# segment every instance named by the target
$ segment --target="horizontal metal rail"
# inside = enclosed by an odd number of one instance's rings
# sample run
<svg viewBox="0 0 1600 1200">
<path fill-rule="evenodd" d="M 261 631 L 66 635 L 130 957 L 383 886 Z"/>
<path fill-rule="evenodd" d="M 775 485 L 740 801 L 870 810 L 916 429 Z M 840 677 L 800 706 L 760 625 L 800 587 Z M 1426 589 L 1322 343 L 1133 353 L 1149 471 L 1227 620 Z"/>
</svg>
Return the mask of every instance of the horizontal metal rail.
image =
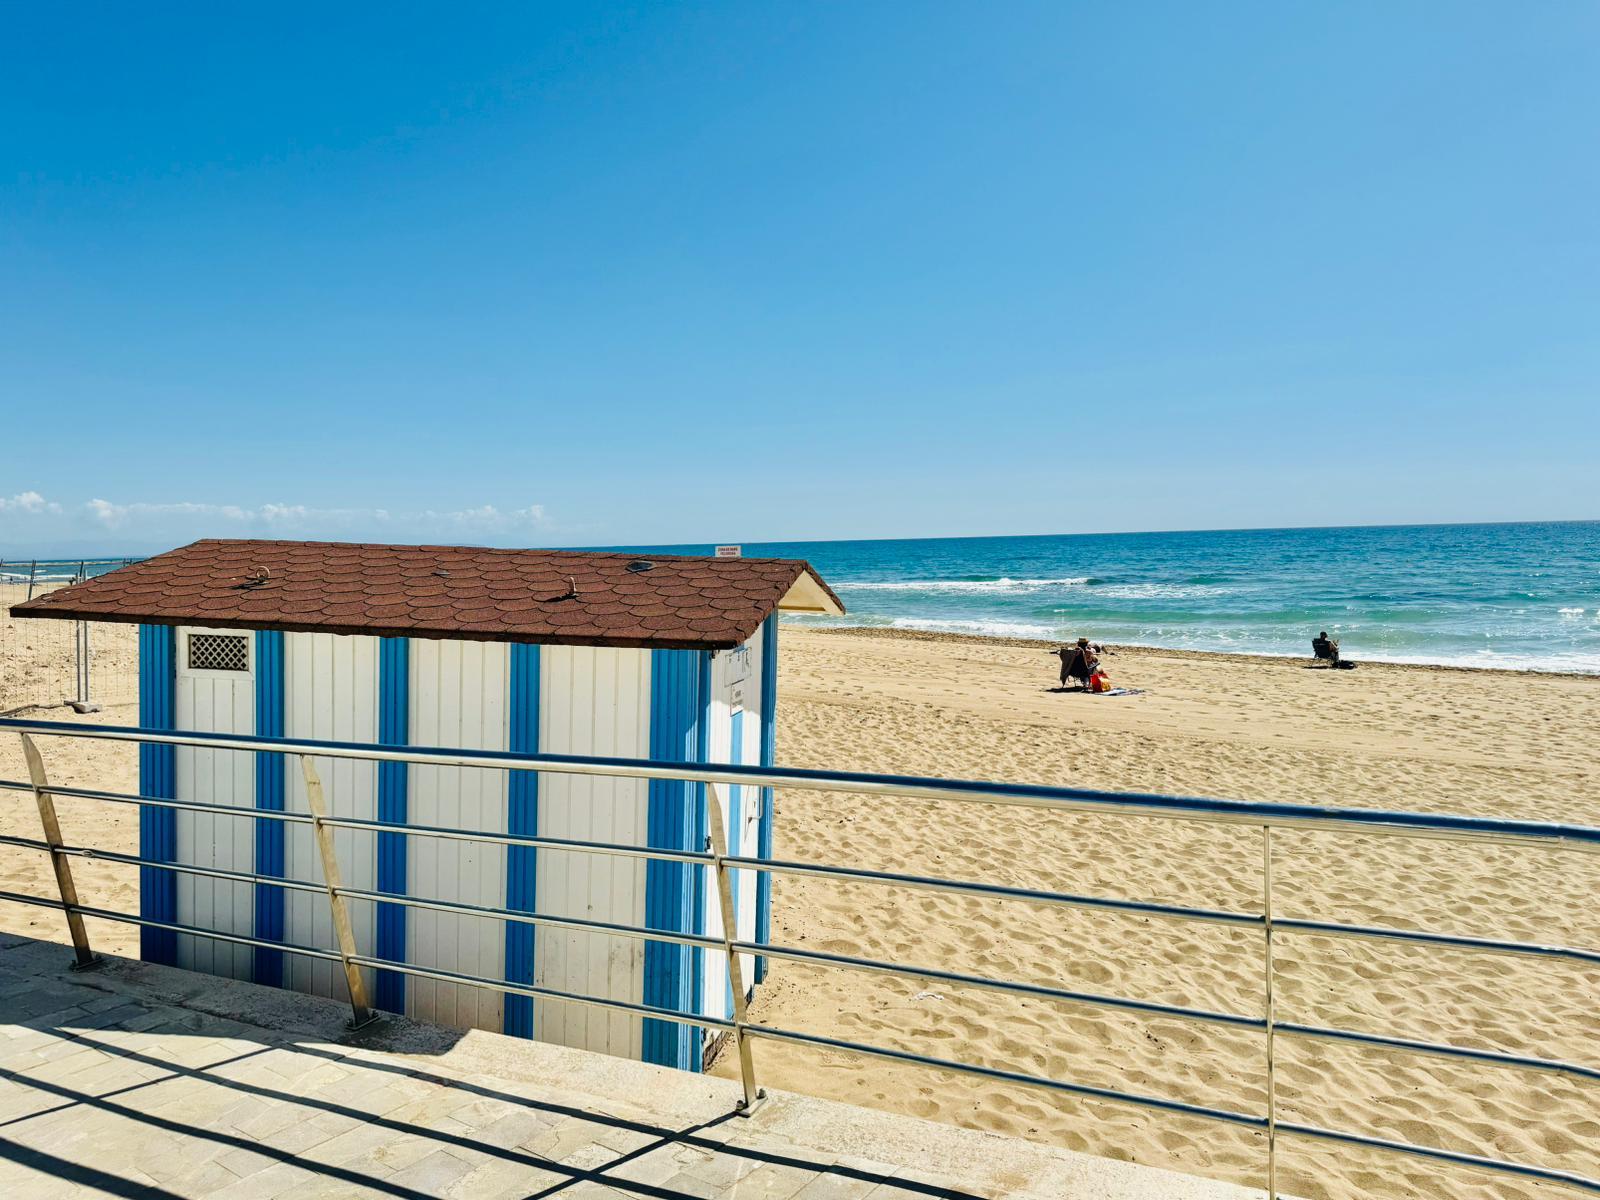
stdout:
<svg viewBox="0 0 1600 1200">
<path fill-rule="evenodd" d="M 746 1030 L 750 1036 L 811 1046 L 1013 1083 L 1097 1101 L 1162 1111 L 1256 1129 L 1266 1129 L 1266 1119 L 1250 1114 L 1156 1097 L 1058 1080 L 1053 1078 L 960 1062 L 911 1052 L 767 1026 L 752 1025 Z"/>
<path fill-rule="evenodd" d="M 1556 823 L 1398 811 L 1283 804 L 924 777 L 722 764 L 692 764 L 657 760 L 409 746 L 189 732 L 0 718 L 0 731 L 151 744 L 494 769 L 802 789 L 1176 819 L 1206 822 L 1533 845 L 1545 850 L 1564 848 L 1600 854 L 1600 828 Z"/>
<path fill-rule="evenodd" d="M 1044 890 L 730 854 L 724 861 L 729 867 L 967 895 L 1033 902 L 1094 911 L 1259 929 L 1264 921 L 1261 914 L 1105 898 Z M 1273 922 L 1276 931 L 1364 940 L 1405 942 L 1463 951 L 1571 961 L 1588 965 L 1600 965 L 1600 951 L 1550 944 L 1522 942 L 1397 928 L 1279 917 Z M 428 836 L 583 853 L 672 861 L 709 866 L 716 860 L 708 853 L 421 825 L 400 826 L 373 820 L 329 816 L 323 823 L 335 827 L 408 836 Z M 68 786 L 51 786 L 54 795 L 204 813 L 219 816 L 311 825 L 310 814 L 279 810 L 267 810 Z M 0 790 L 32 792 L 31 784 L 0 778 Z"/>
<path fill-rule="evenodd" d="M 743 952 L 820 966 L 897 975 L 926 982 L 975 988 L 1069 1004 L 1139 1013 L 1148 1016 L 1179 1019 L 1264 1031 L 1266 1024 L 1263 1019 L 1224 1012 L 1168 1005 L 1162 1003 L 1067 990 L 1044 985 L 1005 980 L 921 966 L 896 964 L 877 960 L 765 943 L 734 941 L 734 949 Z"/>
<path fill-rule="evenodd" d="M 721 938 L 575 917 L 564 917 L 342 886 L 331 890 L 347 898 L 575 931 L 659 941 L 718 950 L 725 944 Z M 93 861 L 106 861 L 122 865 L 152 868 L 247 885 L 268 885 L 323 895 L 328 889 L 325 884 L 276 876 L 146 858 L 125 853 L 66 845 L 54 847 L 40 840 L 0 834 L 0 843 L 49 853 L 54 852 Z"/>
<path fill-rule="evenodd" d="M 1573 1173 L 1450 1150 L 1349 1132 L 1328 1130 L 1317 1126 L 1280 1121 L 1277 1127 L 1279 1133 L 1340 1144 L 1384 1151 L 1538 1181 L 1558 1184 L 1594 1194 L 1600 1194 L 1600 1181 Z"/>
<path fill-rule="evenodd" d="M 587 853 L 711 865 L 715 859 L 708 853 L 612 843 L 582 841 L 534 835 L 521 835 L 412 824 L 401 825 L 369 819 L 328 816 L 321 821 L 326 826 L 402 836 L 424 836 Z M 314 824 L 312 817 L 307 813 L 218 804 L 66 786 L 51 786 L 52 795 L 99 800 L 122 804 L 159 807 L 226 817 L 273 820 L 284 823 Z M 0 790 L 32 791 L 31 785 L 20 781 L 0 779 Z"/>
<path fill-rule="evenodd" d="M 960 895 L 971 895 L 1032 902 L 1133 916 L 1181 920 L 1260 930 L 1264 923 L 1261 914 L 1120 900 L 881 871 L 873 871 L 743 856 L 728 856 L 726 865 L 778 873 L 920 889 Z M 1564 946 L 1480 938 L 1376 926 L 1275 918 L 1274 927 L 1277 931 L 1368 940 L 1395 940 L 1458 950 L 1557 959 L 1600 965 L 1600 952 Z"/>
<path fill-rule="evenodd" d="M 1276 828 L 1457 840 L 1600 853 L 1600 830 L 1587 826 L 1362 809 L 1340 809 L 855 773 L 369 744 L 163 731 L 0 718 L 0 729 L 35 735 L 82 737 L 224 750 L 584 775 L 791 788 Z M 1600 1181 L 1549 1168 L 1276 1120 L 1270 1107 L 1265 1117 L 770 1027 L 358 955 L 214 931 L 1 891 L 0 900 L 36 904 L 76 914 L 532 997 L 581 1004 L 750 1037 L 794 1043 L 1019 1084 L 1085 1099 L 1214 1120 L 1267 1132 L 1269 1144 L 1278 1133 L 1377 1149 L 1530 1179 L 1559 1183 L 1600 1194 Z M 1170 905 L 735 855 L 686 851 L 328 817 L 321 824 L 364 831 L 531 846 L 558 851 L 675 860 L 719 871 L 746 869 L 1055 905 L 1123 915 L 1196 921 L 1273 933 L 1367 939 L 1465 951 L 1523 955 L 1595 965 L 1600 952 L 1561 946 L 1281 917 Z M 607 935 L 647 938 L 826 967 L 858 970 L 1155 1017 L 1196 1021 L 1390 1052 L 1421 1054 L 1506 1068 L 1551 1071 L 1587 1081 L 1600 1079 L 1596 1067 L 1501 1052 L 1277 1021 L 1269 1009 L 1265 1019 L 785 946 L 667 931 L 338 886 L 336 896 Z M 173 863 L 7 836 L 0 843 L 51 853 L 307 891 L 326 889 L 305 881 Z M 50 794 L 310 824 L 310 815 L 51 786 Z M 0 788 L 39 793 L 39 785 L 0 780 Z"/>
<path fill-rule="evenodd" d="M 727 1019 L 660 1008 L 655 1006 L 567 992 L 556 989 L 434 969 L 357 954 L 350 960 L 358 965 L 443 981 L 481 987 L 507 993 L 587 1005 L 676 1023 L 731 1032 L 734 1024 Z M 295 954 L 339 964 L 343 961 L 339 953 L 295 943 L 274 941 L 241 934 L 235 934 L 75 904 L 71 909 L 86 917 Z M 0 889 L 0 902 L 20 903 L 64 911 L 69 907 L 57 900 Z M 268 877 L 263 877 L 263 882 L 274 882 Z"/>
<path fill-rule="evenodd" d="M 1383 941 L 1395 941 L 1463 951 L 1565 960 L 1591 965 L 1600 965 L 1600 952 L 1559 945 L 1521 942 L 1375 926 L 1342 924 L 1290 918 L 1279 918 L 1274 921 L 1275 930 L 1314 936 L 1326 936 Z"/>
<path fill-rule="evenodd" d="M 1582 1064 L 1432 1042 L 1407 1039 L 1302 1024 L 1281 1022 L 1276 1025 L 1277 1032 L 1316 1040 L 1363 1046 L 1374 1049 L 1395 1050 L 1429 1056 L 1469 1061 L 1488 1065 L 1555 1073 L 1583 1079 L 1600 1081 L 1600 1068 L 1593 1068 Z"/>
<path fill-rule="evenodd" d="M 745 1036 L 797 1044 L 985 1078 L 1114 1105 L 1159 1111 L 1259 1130 L 1266 1129 L 1266 1118 L 1236 1111 L 1050 1078 L 774 1027 L 745 1024 Z M 351 961 L 370 969 L 393 970 L 412 976 L 606 1009 L 731 1033 L 735 1024 L 727 1019 L 682 1013 L 678 1011 L 424 967 L 358 954 Z M 1278 1132 L 1346 1145 L 1353 1145 L 1568 1186 L 1600 1195 L 1600 1182 L 1572 1173 L 1404 1142 L 1280 1121 Z M 86 917 L 146 927 L 236 944 L 272 949 L 334 963 L 342 961 L 337 953 L 316 948 L 205 929 L 76 904 L 75 911 Z M 67 907 L 57 900 L 0 890 L 0 901 L 33 905 L 61 911 Z M 1294 1026 L 1278 1026 L 1280 1031 L 1298 1031 Z M 735 948 L 745 950 L 749 944 L 737 943 Z"/>
<path fill-rule="evenodd" d="M 1050 986 L 772 944 L 734 941 L 733 950 L 812 965 L 895 975 L 925 982 L 974 988 L 1062 1003 L 1261 1031 L 1267 1027 L 1263 1018 L 1058 988 Z M 341 886 L 336 891 L 347 898 L 595 934 L 665 942 L 719 950 L 724 946 L 721 938 L 595 920 L 516 911 L 461 902 L 409 896 Z M 1278 1023 L 1277 1032 L 1322 1040 L 1600 1080 L 1600 1069 L 1569 1062 L 1310 1025 Z M 165 862 L 117 852 L 65 845 L 56 847 L 37 839 L 0 834 L 0 845 L 161 870 L 247 885 L 265 884 L 308 893 L 323 893 L 323 883 L 190 864 Z M 281 945 L 263 941 L 264 947 Z"/>
</svg>

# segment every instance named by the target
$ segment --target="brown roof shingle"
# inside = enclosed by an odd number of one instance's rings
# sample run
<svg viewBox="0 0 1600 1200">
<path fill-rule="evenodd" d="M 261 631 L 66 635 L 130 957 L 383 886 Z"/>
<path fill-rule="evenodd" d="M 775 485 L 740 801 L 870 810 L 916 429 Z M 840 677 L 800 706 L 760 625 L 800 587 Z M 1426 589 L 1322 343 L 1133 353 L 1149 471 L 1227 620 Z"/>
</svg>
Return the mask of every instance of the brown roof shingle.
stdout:
<svg viewBox="0 0 1600 1200">
<path fill-rule="evenodd" d="M 10 613 L 22 617 L 452 639 L 655 648 L 725 649 L 745 642 L 797 584 L 823 604 L 844 608 L 808 563 L 799 560 L 702 557 L 543 550 L 206 539 L 19 604 Z M 650 562 L 648 570 L 629 570 L 629 563 Z"/>
</svg>

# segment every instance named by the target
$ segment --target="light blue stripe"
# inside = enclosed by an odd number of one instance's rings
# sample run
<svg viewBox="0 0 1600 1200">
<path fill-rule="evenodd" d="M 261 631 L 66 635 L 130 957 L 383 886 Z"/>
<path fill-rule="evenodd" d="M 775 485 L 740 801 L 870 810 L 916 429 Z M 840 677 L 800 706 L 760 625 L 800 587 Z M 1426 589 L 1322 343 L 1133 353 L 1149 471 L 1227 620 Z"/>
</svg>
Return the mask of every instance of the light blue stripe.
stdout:
<svg viewBox="0 0 1600 1200">
<path fill-rule="evenodd" d="M 379 744 L 404 745 L 409 742 L 410 642 L 404 638 L 381 638 L 379 645 Z M 408 895 L 408 837 L 397 833 L 377 834 L 376 890 L 398 895 Z M 408 823 L 408 763 L 380 762 L 378 766 L 377 820 L 402 827 Z M 398 962 L 406 962 L 406 906 L 380 903 L 376 907 L 376 956 Z M 377 970 L 375 1006 L 390 1012 L 405 1013 L 407 976 L 397 971 Z"/>
<path fill-rule="evenodd" d="M 775 764 L 775 745 L 778 665 L 778 618 L 776 612 L 766 618 L 763 628 L 761 664 L 761 725 L 760 766 L 769 768 Z M 757 877 L 755 942 L 770 944 L 771 872 L 761 871 Z M 761 789 L 761 810 L 759 819 L 757 857 L 768 858 L 772 856 L 774 791 L 769 787 Z M 755 960 L 755 983 L 763 982 L 768 972 L 768 959 L 762 955 Z"/>
<path fill-rule="evenodd" d="M 744 785 L 730 785 L 729 790 L 727 833 L 728 854 L 742 855 Z M 744 727 L 745 711 L 741 708 L 732 712 L 730 720 L 730 746 L 729 763 L 736 765 L 743 765 Z M 740 927 L 741 894 L 741 873 L 737 868 L 729 871 L 735 937 L 742 939 Z M 728 976 L 728 1014 L 732 1015 L 732 973 L 730 969 Z"/>
<path fill-rule="evenodd" d="M 541 661 L 539 645 L 515 643 L 510 646 L 509 719 L 509 751 L 534 753 L 539 751 Z M 507 848 L 506 908 L 513 911 L 536 912 L 538 854 L 533 846 L 511 846 Z M 507 831 L 513 835 L 538 836 L 539 773 L 533 771 L 509 772 Z M 536 930 L 532 925 L 507 922 L 505 932 L 506 980 L 530 985 L 535 980 Z M 531 1039 L 534 1034 L 534 998 L 507 994 L 504 1000 L 503 1033 Z"/>
<path fill-rule="evenodd" d="M 165 730 L 175 729 L 175 707 L 176 629 L 161 625 L 139 626 L 139 722 L 142 728 Z M 140 857 L 157 861 L 176 862 L 176 810 L 145 805 L 139 808 Z M 151 797 L 175 798 L 175 748 L 169 745 L 140 744 L 139 752 L 140 793 Z M 140 867 L 140 915 L 153 920 L 176 921 L 176 872 L 158 868 Z M 168 930 L 140 928 L 141 957 L 147 961 L 174 965 L 176 958 L 176 934 Z"/>
<path fill-rule="evenodd" d="M 284 634 L 278 631 L 258 631 L 255 635 L 254 689 L 255 693 L 255 731 L 258 736 L 283 737 L 284 733 Z M 257 883 L 254 890 L 254 935 L 263 940 L 283 941 L 285 928 L 285 890 L 279 886 Z M 255 808 L 265 811 L 284 811 L 284 755 L 257 751 L 255 755 Z M 258 875 L 285 877 L 284 824 L 278 820 L 260 819 L 255 822 L 255 870 Z M 283 952 L 256 946 L 254 954 L 254 978 L 257 983 L 281 988 L 283 976 Z"/>
<path fill-rule="evenodd" d="M 704 761 L 703 697 L 706 692 L 706 654 L 697 651 L 659 650 L 651 652 L 649 757 L 679 761 Z M 696 797 L 704 792 L 703 785 L 653 779 L 648 784 L 647 845 L 665 849 L 701 849 L 703 842 L 704 812 Z M 676 932 L 694 932 L 703 918 L 703 906 L 696 912 L 696 872 L 685 863 L 651 860 L 646 863 L 646 926 Z M 688 1013 L 696 1008 L 696 965 L 690 947 L 649 941 L 645 943 L 643 1002 Z M 646 1061 L 697 1071 L 701 1068 L 700 1031 L 676 1023 L 646 1018 L 643 1022 L 642 1056 Z"/>
<path fill-rule="evenodd" d="M 695 751 L 692 762 L 710 763 L 712 700 L 712 666 L 714 651 L 695 652 L 698 658 L 697 683 L 698 711 L 696 721 Z M 709 847 L 708 787 L 702 783 L 691 786 L 692 819 L 691 848 L 703 851 Z M 710 868 L 697 867 L 690 870 L 693 894 L 690 929 L 697 934 L 705 934 Z M 702 1001 L 706 994 L 706 949 L 697 945 L 690 950 L 693 974 L 691 1010 L 698 1014 L 704 1011 Z M 700 1029 L 690 1029 L 695 1048 L 693 1071 L 702 1069 L 701 1051 L 704 1035 Z"/>
</svg>

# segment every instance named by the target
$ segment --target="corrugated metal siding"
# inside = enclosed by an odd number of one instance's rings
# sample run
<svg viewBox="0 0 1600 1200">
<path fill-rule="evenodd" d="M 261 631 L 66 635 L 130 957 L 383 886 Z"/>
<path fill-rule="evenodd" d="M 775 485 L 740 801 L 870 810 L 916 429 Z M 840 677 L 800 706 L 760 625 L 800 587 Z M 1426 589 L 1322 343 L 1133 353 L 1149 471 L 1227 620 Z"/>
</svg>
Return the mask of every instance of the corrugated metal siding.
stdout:
<svg viewBox="0 0 1600 1200">
<path fill-rule="evenodd" d="M 192 671 L 187 666 L 186 641 L 191 635 L 218 631 L 184 628 L 179 630 L 173 718 L 178 729 L 203 732 L 250 734 L 255 730 L 253 678 L 250 672 Z M 255 783 L 252 753 L 178 746 L 174 762 L 177 797 L 253 810 Z M 213 814 L 178 811 L 175 820 L 177 862 L 249 873 L 255 866 L 254 821 Z M 179 874 L 176 889 L 177 920 L 183 923 L 220 932 L 254 935 L 253 886 L 244 883 Z M 179 934 L 177 945 L 178 967 L 246 979 L 254 977 L 254 954 L 250 947 Z"/>
<path fill-rule="evenodd" d="M 546 646 L 540 651 L 539 743 L 545 752 L 644 758 L 650 750 L 651 655 L 645 650 Z M 647 781 L 549 774 L 539 780 L 538 832 L 545 836 L 642 845 L 649 835 Z M 541 850 L 537 853 L 537 911 L 640 925 L 645 921 L 645 866 L 642 860 Z M 537 934 L 536 981 L 543 986 L 637 1002 L 643 994 L 645 948 L 639 940 L 544 928 Z M 640 1055 L 640 1020 L 587 1006 L 541 1001 L 536 1004 L 535 1036 L 542 1040 L 634 1058 Z"/>
<path fill-rule="evenodd" d="M 710 691 L 709 653 L 699 651 L 651 651 L 649 757 L 657 760 L 704 761 L 708 748 L 707 708 Z M 704 928 L 704 887 L 698 877 L 701 868 L 653 859 L 646 864 L 646 926 L 659 929 L 700 933 Z M 663 780 L 648 781 L 647 843 L 652 847 L 703 850 L 706 826 L 703 785 Z M 703 957 L 702 951 L 660 942 L 646 942 L 644 964 L 644 1002 L 684 1012 L 694 1011 L 700 994 Z M 642 1024 L 641 1057 L 647 1061 L 693 1070 L 701 1069 L 701 1030 L 669 1022 L 647 1018 Z"/>
<path fill-rule="evenodd" d="M 411 741 L 414 745 L 506 750 L 508 743 L 509 647 L 503 643 L 411 640 Z M 504 833 L 506 827 L 507 771 L 413 765 L 410 773 L 409 822 Z M 505 846 L 465 841 L 417 838 L 409 848 L 410 893 L 416 897 L 448 899 L 501 908 L 505 899 Z M 410 962 L 496 979 L 504 979 L 504 938 L 502 921 L 415 909 L 408 914 L 407 958 Z M 461 1028 L 474 1027 L 498 1031 L 502 1028 L 502 994 L 488 990 L 416 978 L 409 981 L 408 1015 Z"/>
<path fill-rule="evenodd" d="M 290 738 L 370 742 L 377 741 L 377 638 L 291 632 L 285 635 L 285 735 Z M 354 759 L 313 758 L 331 815 L 376 819 L 376 764 Z M 288 941 L 330 948 L 337 947 L 326 895 L 296 890 L 285 895 L 285 934 Z M 375 886 L 375 834 L 339 828 L 332 833 L 345 885 L 369 890 Z M 343 999 L 348 995 L 341 970 L 334 964 L 286 954 L 283 980 L 288 988 Z M 321 881 L 323 876 L 313 834 L 307 825 L 295 824 L 285 830 L 285 876 L 302 880 Z M 358 951 L 369 955 L 375 951 L 372 904 L 351 901 L 349 910 Z M 288 811 L 308 812 L 300 761 L 290 758 L 285 768 L 285 803 Z"/>
</svg>

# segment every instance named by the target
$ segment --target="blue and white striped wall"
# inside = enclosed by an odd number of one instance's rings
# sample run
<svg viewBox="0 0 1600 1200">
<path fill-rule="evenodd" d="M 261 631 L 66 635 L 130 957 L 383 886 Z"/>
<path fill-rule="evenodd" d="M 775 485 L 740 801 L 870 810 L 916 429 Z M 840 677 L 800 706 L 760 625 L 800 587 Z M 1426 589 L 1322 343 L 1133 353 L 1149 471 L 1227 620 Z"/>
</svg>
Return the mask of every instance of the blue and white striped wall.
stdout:
<svg viewBox="0 0 1600 1200">
<path fill-rule="evenodd" d="M 771 762 L 775 623 L 770 620 L 746 646 L 730 652 L 658 651 L 270 633 L 251 634 L 249 672 L 189 670 L 186 649 L 190 633 L 231 632 L 147 627 L 141 633 L 141 720 L 148 725 L 314 739 L 748 763 Z M 330 811 L 389 823 L 452 826 L 584 840 L 699 849 L 706 841 L 708 792 L 720 792 L 733 852 L 754 853 L 770 835 L 770 795 L 764 789 L 318 759 Z M 720 912 L 703 873 L 670 863 L 338 829 L 334 835 L 345 880 L 352 887 L 663 928 L 720 933 Z M 466 973 L 639 1002 L 727 1014 L 731 1001 L 724 955 L 634 939 L 507 925 L 500 921 L 384 904 L 356 903 L 351 914 L 361 952 Z M 367 978 L 377 1006 L 454 1026 L 483 1028 L 692 1069 L 700 1067 L 700 1032 L 665 1022 L 378 971 Z M 141 892 L 145 912 L 220 930 L 322 946 L 334 945 L 325 898 L 262 884 L 250 886 L 146 869 Z M 140 818 L 146 857 L 319 881 L 320 865 L 308 827 L 145 809 Z M 141 757 L 142 790 L 249 808 L 306 810 L 298 762 L 276 755 L 146 747 Z M 146 958 L 341 998 L 344 982 L 332 964 L 158 931 L 144 940 Z M 741 937 L 764 933 L 769 894 L 754 872 L 739 872 L 736 906 Z M 741 961 L 748 987 L 757 965 Z"/>
</svg>

